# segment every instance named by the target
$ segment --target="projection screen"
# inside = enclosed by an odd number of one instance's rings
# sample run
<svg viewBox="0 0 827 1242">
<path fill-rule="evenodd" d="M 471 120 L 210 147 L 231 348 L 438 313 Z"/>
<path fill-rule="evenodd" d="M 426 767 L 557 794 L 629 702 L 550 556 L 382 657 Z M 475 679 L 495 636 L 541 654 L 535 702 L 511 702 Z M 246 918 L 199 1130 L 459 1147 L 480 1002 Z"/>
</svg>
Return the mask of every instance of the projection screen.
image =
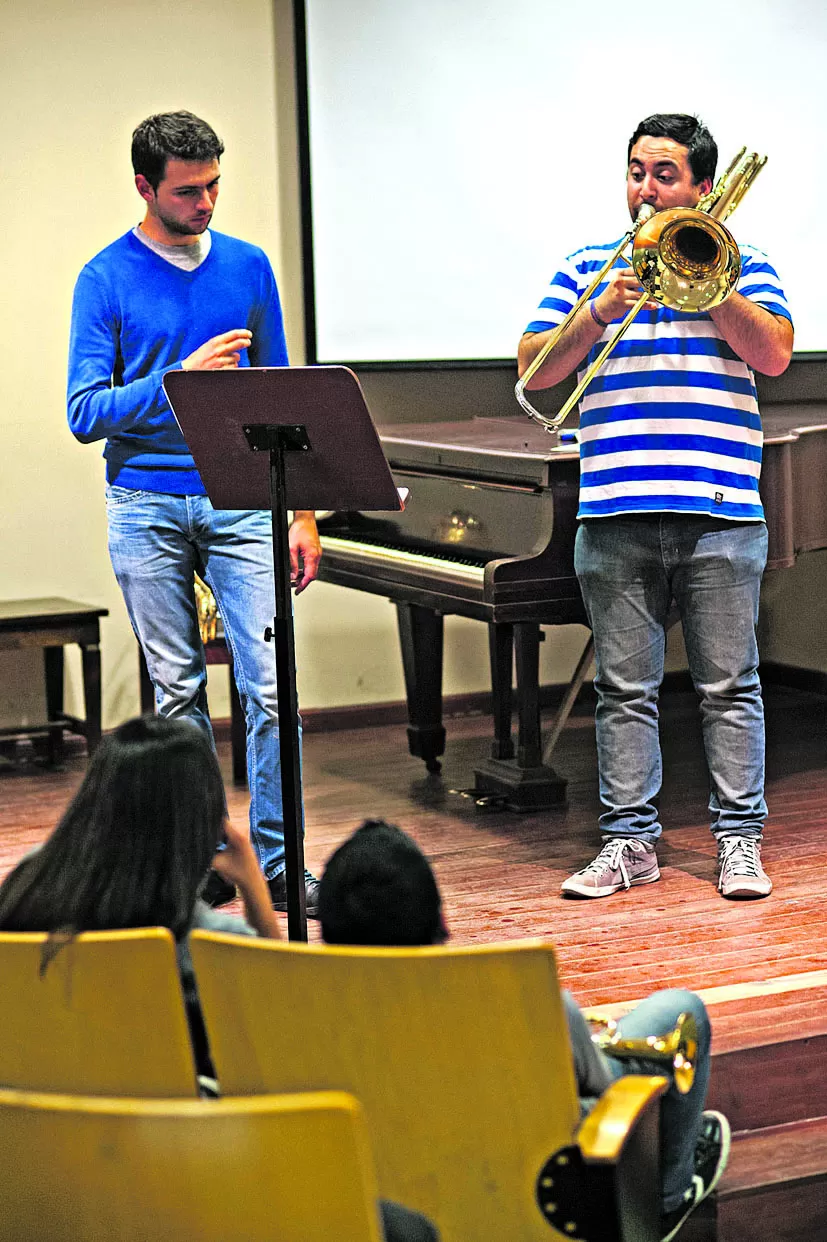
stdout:
<svg viewBox="0 0 827 1242">
<path fill-rule="evenodd" d="M 514 359 L 517 342 L 560 258 L 584 244 L 614 240 L 626 229 L 625 170 L 628 137 L 640 119 L 654 111 L 689 111 L 702 117 L 718 140 L 721 170 L 741 145 L 767 154 L 770 161 L 729 223 L 734 236 L 766 250 L 782 277 L 796 321 L 796 353 L 827 350 L 827 304 L 818 267 L 827 210 L 827 174 L 820 144 L 827 129 L 827 7 L 822 0 L 721 0 L 710 9 L 681 6 L 620 7 L 605 0 L 575 4 L 538 0 L 295 0 L 301 77 L 307 77 L 303 114 L 307 289 L 311 292 L 309 361 L 394 364 Z"/>
</svg>

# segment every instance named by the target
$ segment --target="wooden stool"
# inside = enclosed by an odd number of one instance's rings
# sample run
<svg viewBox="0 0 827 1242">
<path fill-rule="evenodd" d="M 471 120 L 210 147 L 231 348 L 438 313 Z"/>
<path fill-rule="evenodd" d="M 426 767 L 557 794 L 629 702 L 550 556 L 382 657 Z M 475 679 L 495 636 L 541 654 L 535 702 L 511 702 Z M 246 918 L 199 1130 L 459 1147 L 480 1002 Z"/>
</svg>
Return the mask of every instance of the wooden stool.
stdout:
<svg viewBox="0 0 827 1242">
<path fill-rule="evenodd" d="M 222 664 L 229 666 L 230 681 L 232 773 L 234 785 L 245 785 L 247 781 L 246 756 L 246 720 L 237 689 L 233 673 L 231 656 L 219 624 L 219 629 L 215 637 L 204 644 L 207 665 Z M 142 649 L 138 644 L 139 659 L 140 701 L 142 713 L 151 713 L 155 710 L 154 690 L 148 672 Z"/>
<path fill-rule="evenodd" d="M 62 756 L 64 730 L 85 736 L 89 755 L 93 753 L 101 738 L 101 675 L 99 618 L 108 615 L 107 609 L 56 597 L 0 601 L 0 651 L 38 647 L 43 648 L 47 719 L 24 726 L 0 728 L 0 737 L 11 738 L 43 735 L 48 737 L 49 762 L 58 763 Z M 64 711 L 64 645 L 74 642 L 81 647 L 85 719 L 69 716 Z"/>
</svg>

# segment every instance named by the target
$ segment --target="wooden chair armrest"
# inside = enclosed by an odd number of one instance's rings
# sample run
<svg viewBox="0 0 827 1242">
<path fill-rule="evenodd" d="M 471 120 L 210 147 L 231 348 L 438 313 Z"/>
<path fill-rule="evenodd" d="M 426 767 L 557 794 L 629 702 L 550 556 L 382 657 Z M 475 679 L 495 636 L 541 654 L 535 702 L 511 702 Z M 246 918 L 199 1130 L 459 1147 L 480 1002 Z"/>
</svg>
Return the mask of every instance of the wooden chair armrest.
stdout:
<svg viewBox="0 0 827 1242">
<path fill-rule="evenodd" d="M 669 1088 L 666 1077 L 629 1074 L 612 1082 L 579 1127 L 576 1139 L 584 1160 L 590 1163 L 613 1163 L 617 1161 L 630 1134 L 644 1113 Z"/>
</svg>

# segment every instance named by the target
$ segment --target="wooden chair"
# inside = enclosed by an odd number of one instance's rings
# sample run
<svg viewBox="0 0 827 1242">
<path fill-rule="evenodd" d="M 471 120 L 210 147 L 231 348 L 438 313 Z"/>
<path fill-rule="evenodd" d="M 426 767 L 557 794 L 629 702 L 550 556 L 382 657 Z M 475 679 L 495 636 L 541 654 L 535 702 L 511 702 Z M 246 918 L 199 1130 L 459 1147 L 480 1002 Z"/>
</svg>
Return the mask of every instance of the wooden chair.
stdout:
<svg viewBox="0 0 827 1242">
<path fill-rule="evenodd" d="M 63 944 L 52 957 L 46 934 L 0 933 L 0 1083 L 8 1087 L 89 1094 L 177 1097 L 197 1094 L 196 1071 L 179 976 L 174 939 L 166 928 L 83 933 Z"/>
<path fill-rule="evenodd" d="M 0 1183 L 0 1241 L 9 1242 L 191 1242 L 316 1242 L 337 1238 L 345 1242 L 381 1242 L 375 1179 L 364 1120 L 356 1100 L 340 1092 L 213 1101 L 137 1099 L 56 1095 L 0 1090 L 0 1151 L 5 1152 Z"/>
<path fill-rule="evenodd" d="M 443 1242 L 549 1242 L 554 1238 L 649 1242 L 658 1237 L 659 1180 L 655 1099 L 667 1086 L 663 1078 L 625 1078 L 607 1091 L 582 1127 L 565 1016 L 551 945 L 538 940 L 468 948 L 364 949 L 247 941 L 232 936 L 195 932 L 191 939 L 193 961 L 221 1089 L 233 1095 L 279 1090 L 340 1089 L 352 1092 L 365 1107 L 382 1194 L 427 1214 L 440 1229 Z"/>
</svg>

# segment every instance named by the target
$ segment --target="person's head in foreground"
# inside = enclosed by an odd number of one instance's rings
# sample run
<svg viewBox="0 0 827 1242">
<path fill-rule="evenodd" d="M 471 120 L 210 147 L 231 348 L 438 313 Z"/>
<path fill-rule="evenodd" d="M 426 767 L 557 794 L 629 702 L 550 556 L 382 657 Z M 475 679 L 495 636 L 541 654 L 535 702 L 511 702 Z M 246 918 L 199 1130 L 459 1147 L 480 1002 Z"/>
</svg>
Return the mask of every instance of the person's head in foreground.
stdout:
<svg viewBox="0 0 827 1242">
<path fill-rule="evenodd" d="M 443 915 L 440 894 L 430 864 L 414 841 L 398 827 L 385 820 L 367 820 L 330 857 L 320 884 L 319 915 L 324 940 L 329 944 L 389 946 L 418 946 L 442 943 L 448 935 Z"/>
<path fill-rule="evenodd" d="M 192 723 L 146 716 L 125 723 L 104 738 L 89 763 L 84 780 L 55 829 L 42 848 L 19 863 L 0 889 L 0 929 L 15 931 L 87 931 L 158 925 L 168 927 L 178 939 L 189 930 L 196 898 L 222 836 L 225 816 L 224 787 L 214 752 L 206 736 Z"/>
</svg>

